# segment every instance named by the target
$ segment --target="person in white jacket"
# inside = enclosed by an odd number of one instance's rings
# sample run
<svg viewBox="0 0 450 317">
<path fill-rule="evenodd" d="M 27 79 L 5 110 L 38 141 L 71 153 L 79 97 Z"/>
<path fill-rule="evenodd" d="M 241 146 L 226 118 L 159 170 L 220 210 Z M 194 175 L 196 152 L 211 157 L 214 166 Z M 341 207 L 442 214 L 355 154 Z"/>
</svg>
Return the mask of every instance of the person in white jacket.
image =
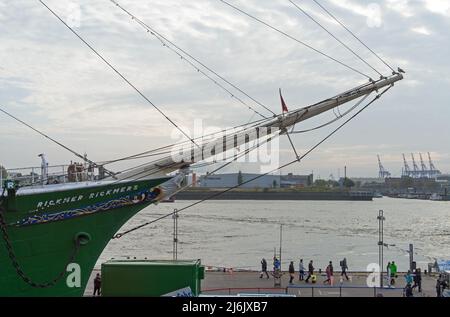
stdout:
<svg viewBox="0 0 450 317">
<path fill-rule="evenodd" d="M 303 262 L 303 259 L 300 259 L 299 266 L 299 281 L 303 281 L 304 279 L 305 274 L 305 270 Z"/>
</svg>

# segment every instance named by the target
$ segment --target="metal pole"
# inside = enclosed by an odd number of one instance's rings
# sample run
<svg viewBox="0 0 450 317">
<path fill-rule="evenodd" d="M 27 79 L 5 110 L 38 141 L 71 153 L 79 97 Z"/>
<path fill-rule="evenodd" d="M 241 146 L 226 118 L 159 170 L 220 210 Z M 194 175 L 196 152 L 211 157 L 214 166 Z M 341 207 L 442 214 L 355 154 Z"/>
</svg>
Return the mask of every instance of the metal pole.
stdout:
<svg viewBox="0 0 450 317">
<path fill-rule="evenodd" d="M 175 216 L 176 214 L 175 221 L 175 225 L 176 229 L 175 231 L 176 235 L 175 240 L 176 238 L 176 246 L 175 244 L 176 248 L 175 251 L 176 260 L 178 260 L 178 222 L 179 214 L 178 216 L 178 211 L 176 208 Z"/>
<path fill-rule="evenodd" d="M 176 209 L 174 209 L 173 216 L 174 223 L 173 224 L 173 260 L 176 261 L 177 259 L 177 253 L 178 235 L 178 212 L 177 214 L 178 210 Z"/>
<path fill-rule="evenodd" d="M 383 279 L 384 261 L 384 220 L 385 220 L 384 216 L 384 212 L 385 211 L 381 210 L 381 243 L 382 241 L 381 250 L 381 264 L 380 273 L 381 271 L 380 287 L 384 286 L 383 285 Z M 390 278 L 389 276 L 388 278 Z"/>
<path fill-rule="evenodd" d="M 414 262 L 413 253 L 414 253 L 413 250 L 413 244 L 409 244 L 409 255 L 410 267 L 410 271 L 413 272 L 413 260 Z"/>
<path fill-rule="evenodd" d="M 279 247 L 280 253 L 280 275 L 282 271 L 282 232 L 283 224 L 280 224 L 280 249 Z"/>
<path fill-rule="evenodd" d="M 384 216 L 384 212 L 383 210 L 379 210 L 379 214 L 377 218 L 379 223 L 379 239 L 378 243 L 379 249 L 379 254 L 380 274 L 380 287 L 383 287 L 383 275 L 384 265 L 383 260 L 384 236 L 384 230 L 383 221 L 385 220 Z"/>
</svg>

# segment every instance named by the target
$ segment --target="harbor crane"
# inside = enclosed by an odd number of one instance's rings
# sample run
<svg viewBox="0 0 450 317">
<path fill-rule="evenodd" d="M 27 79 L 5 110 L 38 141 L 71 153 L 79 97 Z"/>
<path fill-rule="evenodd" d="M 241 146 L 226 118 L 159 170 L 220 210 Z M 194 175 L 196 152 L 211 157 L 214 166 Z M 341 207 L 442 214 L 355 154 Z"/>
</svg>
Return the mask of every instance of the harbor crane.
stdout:
<svg viewBox="0 0 450 317">
<path fill-rule="evenodd" d="M 379 178 L 389 178 L 391 175 L 391 173 L 385 169 L 381 162 L 380 155 L 377 155 L 379 167 Z"/>
<path fill-rule="evenodd" d="M 423 157 L 422 153 L 419 153 L 420 161 L 420 169 L 415 159 L 414 154 L 415 153 L 411 153 L 411 156 L 413 165 L 413 169 L 410 168 L 406 159 L 405 154 L 403 156 L 404 166 L 402 176 L 406 177 L 419 178 L 435 178 L 439 175 L 441 175 L 441 173 L 435 166 L 431 158 L 430 152 L 428 152 L 429 167 L 427 167 Z"/>
<path fill-rule="evenodd" d="M 411 169 L 408 164 L 408 162 L 407 162 L 405 154 L 401 154 L 403 155 L 404 167 L 403 172 L 403 176 L 411 176 Z"/>
<path fill-rule="evenodd" d="M 425 177 L 424 178 L 428 177 L 432 177 L 430 172 L 431 172 L 427 167 L 424 162 L 422 155 L 422 153 L 419 153 L 420 158 L 421 170 L 421 177 Z"/>
<path fill-rule="evenodd" d="M 422 174 L 417 164 L 413 153 L 411 153 L 411 156 L 413 164 L 413 172 L 412 174 L 414 178 L 420 178 L 421 174 Z"/>
<path fill-rule="evenodd" d="M 429 169 L 430 177 L 434 178 L 435 177 L 439 175 L 441 175 L 441 173 L 435 166 L 432 160 L 430 152 L 428 152 L 429 164 Z"/>
</svg>

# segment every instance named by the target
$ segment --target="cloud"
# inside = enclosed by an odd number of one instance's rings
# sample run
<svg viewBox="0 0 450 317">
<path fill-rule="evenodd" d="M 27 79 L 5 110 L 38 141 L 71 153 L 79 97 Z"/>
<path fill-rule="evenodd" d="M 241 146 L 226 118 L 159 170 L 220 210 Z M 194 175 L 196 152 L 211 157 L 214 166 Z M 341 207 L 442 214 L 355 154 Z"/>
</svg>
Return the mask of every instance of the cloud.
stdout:
<svg viewBox="0 0 450 317">
<path fill-rule="evenodd" d="M 445 0 L 423 0 L 424 3 L 426 8 L 430 11 L 434 13 L 446 16 L 450 16 L 450 5 L 449 1 Z"/>
<path fill-rule="evenodd" d="M 431 33 L 427 28 L 422 26 L 423 27 L 417 27 L 410 29 L 414 32 L 419 33 L 417 34 L 427 35 L 431 35 Z"/>
<path fill-rule="evenodd" d="M 415 12 L 413 8 L 412 1 L 408 0 L 386 0 L 386 7 L 394 11 L 404 17 L 409 18 L 414 16 Z"/>
<path fill-rule="evenodd" d="M 96 159 L 123 156 L 172 143 L 170 136 L 174 128 L 150 105 L 88 49 L 37 1 L 19 0 L 0 3 L 0 104 L 26 121 Z M 450 53 L 447 31 L 449 26 L 447 1 L 384 1 L 374 2 L 323 0 L 323 4 L 329 9 L 386 61 L 407 70 L 406 78 L 377 104 L 324 146 L 324 151 L 304 167 L 306 171 L 318 168 L 331 171 L 348 162 L 358 167 L 359 175 L 369 174 L 376 170 L 376 154 L 397 156 L 400 152 L 433 151 L 442 169 L 450 170 L 450 158 L 441 153 L 450 153 L 450 146 L 443 139 L 450 131 L 447 122 L 450 112 L 445 105 L 449 99 L 450 66 L 447 60 Z M 259 24 L 216 0 L 180 1 L 176 0 L 138 1 L 120 0 L 120 4 L 253 97 L 276 112 L 280 111 L 278 88 L 283 88 L 283 94 L 291 109 L 311 104 L 363 83 L 366 79 Z M 194 120 L 200 117 L 209 126 L 227 127 L 244 123 L 257 117 L 239 102 L 174 54 L 108 0 L 47 0 L 48 5 L 74 24 L 78 32 L 156 105 L 181 126 L 191 127 Z M 378 75 L 356 58 L 287 1 L 249 0 L 229 0 L 237 5 L 299 39 L 376 78 Z M 0 161 L 8 166 L 36 164 L 35 152 L 49 152 L 51 161 L 65 161 L 71 157 L 47 142 L 41 142 L 29 131 L 0 115 L 0 147 L 19 143 L 23 153 L 1 151 Z M 298 1 L 300 5 L 382 73 L 391 74 L 389 69 L 312 2 Z M 296 144 L 304 149 L 325 134 L 326 130 L 317 134 L 296 136 Z M 261 112 L 269 113 L 225 83 L 228 89 Z M 300 129 L 325 122 L 332 114 L 302 124 Z M 289 143 L 283 143 L 282 149 L 292 154 Z"/>
</svg>

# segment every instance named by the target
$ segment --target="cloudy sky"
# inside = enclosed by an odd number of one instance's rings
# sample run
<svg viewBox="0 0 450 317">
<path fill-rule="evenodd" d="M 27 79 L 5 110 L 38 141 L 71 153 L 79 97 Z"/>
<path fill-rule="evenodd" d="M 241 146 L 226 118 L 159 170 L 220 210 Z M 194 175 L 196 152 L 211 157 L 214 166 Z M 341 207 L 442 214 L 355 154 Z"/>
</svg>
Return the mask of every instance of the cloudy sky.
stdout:
<svg viewBox="0 0 450 317">
<path fill-rule="evenodd" d="M 0 106 L 79 152 L 86 152 L 92 160 L 100 161 L 132 154 L 172 143 L 173 127 L 72 34 L 37 0 L 0 0 Z M 311 171 L 325 179 L 347 166 L 349 176 L 376 176 L 378 172 L 376 155 L 381 154 L 385 166 L 395 175 L 400 175 L 402 166 L 402 154 L 431 152 L 438 168 L 445 172 L 450 171 L 450 103 L 450 35 L 450 0 L 382 0 L 378 1 L 322 0 L 321 2 L 393 66 L 399 66 L 407 71 L 405 80 L 399 83 L 386 96 L 312 154 L 300 165 L 293 166 L 284 172 L 306 173 Z M 141 1 L 119 0 L 120 4 L 175 43 L 276 112 L 281 110 L 278 94 L 280 86 L 290 109 L 306 106 L 365 82 L 365 78 L 317 54 L 244 16 L 218 0 L 151 0 Z M 108 0 L 45 0 L 51 7 L 174 121 L 192 131 L 194 119 L 203 119 L 203 126 L 225 128 L 245 123 L 256 118 L 254 114 L 170 51 Z M 377 74 L 339 44 L 286 0 L 228 0 L 232 3 L 307 43 L 375 78 Z M 37 154 L 45 152 L 51 164 L 62 164 L 74 159 L 72 155 L 0 113 L 0 163 L 10 168 L 39 165 Z M 331 19 L 311 0 L 295 0 L 299 5 L 383 73 L 389 76 L 390 70 Z M 315 132 L 295 136 L 293 141 L 301 154 L 333 129 L 334 125 Z M 280 163 L 291 161 L 295 157 L 286 140 L 281 140 Z M 328 121 L 334 114 L 329 114 L 305 123 L 301 128 L 308 128 Z M 235 164 L 227 170 L 258 171 L 255 165 Z M 129 162 L 115 167 L 119 169 L 136 162 Z M 249 104 L 258 107 L 240 95 Z"/>
</svg>

